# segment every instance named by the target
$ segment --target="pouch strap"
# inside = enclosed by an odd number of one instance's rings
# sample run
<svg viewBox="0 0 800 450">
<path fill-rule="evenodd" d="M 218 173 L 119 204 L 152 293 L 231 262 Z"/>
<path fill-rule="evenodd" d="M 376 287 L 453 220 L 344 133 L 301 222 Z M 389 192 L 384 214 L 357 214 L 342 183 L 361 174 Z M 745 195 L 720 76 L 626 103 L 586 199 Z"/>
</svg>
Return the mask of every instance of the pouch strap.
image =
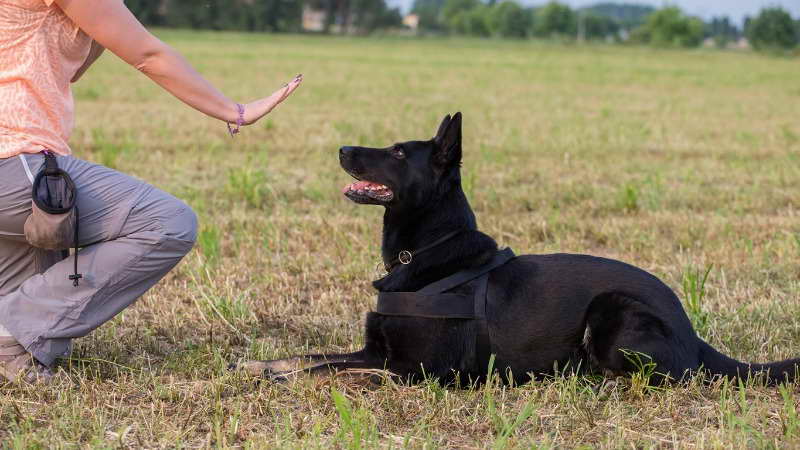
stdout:
<svg viewBox="0 0 800 450">
<path fill-rule="evenodd" d="M 45 175 L 50 176 L 55 176 L 61 174 L 56 158 L 52 152 L 48 151 L 44 151 L 43 154 L 45 159 L 44 166 L 44 171 Z"/>
<path fill-rule="evenodd" d="M 80 220 L 79 211 L 77 205 L 74 207 L 75 211 L 74 243 L 74 269 L 73 274 L 68 276 L 69 280 L 73 281 L 73 286 L 78 288 L 79 284 L 79 280 L 83 278 L 82 274 L 78 273 L 78 258 L 79 236 L 79 226 Z"/>
</svg>

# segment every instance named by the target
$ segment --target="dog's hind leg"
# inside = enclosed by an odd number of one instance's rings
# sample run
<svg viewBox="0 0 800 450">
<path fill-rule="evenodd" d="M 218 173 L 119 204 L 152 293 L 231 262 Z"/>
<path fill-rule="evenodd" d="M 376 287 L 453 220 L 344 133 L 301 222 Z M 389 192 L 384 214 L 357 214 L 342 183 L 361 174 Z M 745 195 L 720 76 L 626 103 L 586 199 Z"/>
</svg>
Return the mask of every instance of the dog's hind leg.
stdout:
<svg viewBox="0 0 800 450">
<path fill-rule="evenodd" d="M 641 371 L 648 377 L 650 385 L 659 385 L 671 378 L 682 378 L 691 367 L 684 367 L 677 362 L 675 345 L 671 339 L 672 333 L 668 326 L 643 303 L 633 298 L 618 293 L 602 294 L 594 299 L 587 314 L 587 333 L 585 345 L 593 369 L 600 371 L 606 376 L 629 375 Z"/>
</svg>

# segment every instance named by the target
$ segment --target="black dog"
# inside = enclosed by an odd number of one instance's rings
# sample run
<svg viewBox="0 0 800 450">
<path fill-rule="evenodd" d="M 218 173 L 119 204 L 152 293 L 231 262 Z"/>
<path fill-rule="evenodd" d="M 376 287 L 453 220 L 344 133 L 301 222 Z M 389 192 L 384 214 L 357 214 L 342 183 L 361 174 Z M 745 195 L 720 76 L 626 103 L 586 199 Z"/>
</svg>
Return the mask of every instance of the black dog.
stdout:
<svg viewBox="0 0 800 450">
<path fill-rule="evenodd" d="M 446 384 L 456 381 L 477 381 L 486 375 L 490 352 L 495 355 L 494 367 L 508 381 L 520 383 L 539 375 L 552 374 L 555 367 L 609 375 L 624 375 L 640 369 L 642 360 L 656 366 L 652 384 L 704 371 L 709 375 L 746 378 L 759 372 L 771 383 L 793 380 L 800 368 L 800 359 L 767 364 L 744 364 L 721 354 L 697 336 L 675 293 L 656 277 L 640 269 L 618 261 L 585 255 L 556 254 L 519 256 L 488 271 L 484 326 L 478 318 L 433 318 L 410 314 L 388 315 L 370 311 L 366 319 L 366 346 L 358 352 L 339 355 L 310 355 L 272 361 L 250 362 L 246 368 L 276 379 L 292 373 L 312 373 L 340 369 L 384 369 L 404 379 L 417 380 L 424 376 L 435 377 Z M 356 203 L 385 206 L 382 255 L 390 273 L 372 284 L 380 293 L 413 292 L 452 275 L 485 266 L 499 254 L 495 240 L 477 230 L 476 220 L 461 186 L 461 113 L 446 117 L 433 140 L 404 142 L 382 149 L 343 147 L 340 151 L 340 165 L 358 181 L 345 188 L 345 195 Z M 472 298 L 474 282 L 453 289 Z M 481 325 L 485 336 L 481 345 Z"/>
</svg>

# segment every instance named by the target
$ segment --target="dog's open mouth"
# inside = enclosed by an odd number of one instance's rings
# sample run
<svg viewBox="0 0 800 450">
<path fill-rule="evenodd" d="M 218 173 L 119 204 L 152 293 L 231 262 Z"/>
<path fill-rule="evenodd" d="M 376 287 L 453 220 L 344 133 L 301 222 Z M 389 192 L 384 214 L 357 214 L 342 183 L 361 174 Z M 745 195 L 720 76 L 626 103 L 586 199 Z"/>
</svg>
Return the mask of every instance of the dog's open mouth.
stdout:
<svg viewBox="0 0 800 450">
<path fill-rule="evenodd" d="M 386 203 L 390 201 L 394 198 L 394 194 L 392 190 L 385 185 L 379 183 L 359 180 L 347 186 L 343 189 L 343 193 L 351 200 L 358 203 Z"/>
</svg>

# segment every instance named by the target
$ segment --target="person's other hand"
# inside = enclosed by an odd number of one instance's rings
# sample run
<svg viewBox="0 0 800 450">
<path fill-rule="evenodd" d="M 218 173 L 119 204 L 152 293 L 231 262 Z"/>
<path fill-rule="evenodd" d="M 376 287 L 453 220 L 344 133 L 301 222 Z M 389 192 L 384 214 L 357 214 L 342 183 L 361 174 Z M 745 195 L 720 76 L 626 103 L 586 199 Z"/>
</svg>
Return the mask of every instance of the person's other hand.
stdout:
<svg viewBox="0 0 800 450">
<path fill-rule="evenodd" d="M 244 114 L 244 125 L 249 125 L 256 122 L 269 113 L 282 102 L 287 98 L 299 87 L 303 80 L 302 74 L 299 74 L 292 80 L 269 96 L 243 105 L 245 109 Z"/>
</svg>

